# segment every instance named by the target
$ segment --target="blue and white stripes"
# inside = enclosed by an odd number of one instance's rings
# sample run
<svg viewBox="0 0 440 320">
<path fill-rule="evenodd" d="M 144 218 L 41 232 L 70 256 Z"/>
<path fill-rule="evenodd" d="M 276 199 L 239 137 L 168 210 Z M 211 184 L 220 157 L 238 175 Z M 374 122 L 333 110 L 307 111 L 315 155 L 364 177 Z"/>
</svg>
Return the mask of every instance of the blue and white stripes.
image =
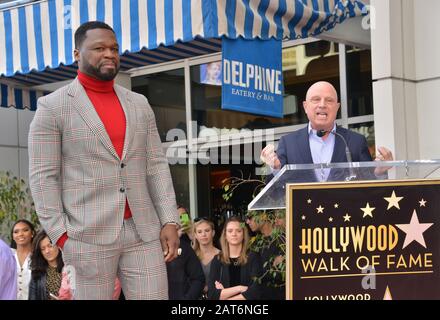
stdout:
<svg viewBox="0 0 440 320">
<path fill-rule="evenodd" d="M 233 38 L 240 36 L 246 39 L 250 39 L 258 37 L 262 39 L 274 38 L 281 39 L 289 39 L 304 38 L 318 34 L 334 27 L 336 23 L 341 23 L 348 17 L 352 17 L 359 16 L 366 12 L 367 7 L 363 4 L 361 0 L 216 0 L 217 25 L 211 20 L 213 27 L 217 27 L 218 35 Z"/>
<path fill-rule="evenodd" d="M 61 64 L 68 65 L 73 64 L 74 32 L 81 23 L 92 20 L 99 20 L 104 21 L 114 28 L 120 44 L 121 54 L 125 52 L 136 52 L 143 48 L 153 49 L 162 44 L 171 45 L 180 40 L 185 42 L 193 39 L 197 36 L 206 37 L 204 27 L 208 14 L 202 15 L 204 11 L 208 10 L 211 1 L 201 0 L 47 0 L 42 2 L 32 3 L 21 7 L 0 11 L 0 75 L 12 76 L 17 72 L 26 73 L 32 70 L 43 71 L 46 67 L 55 68 Z"/>
<path fill-rule="evenodd" d="M 346 17 L 360 15 L 364 6 L 359 0 L 45 0 L 18 7 L 0 11 L 0 75 L 13 76 L 17 73 L 25 74 L 33 71 L 43 71 L 48 67 L 54 69 L 61 65 L 69 65 L 73 64 L 74 32 L 82 22 L 94 20 L 104 21 L 114 28 L 120 45 L 121 54 L 128 53 L 136 53 L 143 49 L 153 50 L 161 46 L 178 46 L 178 41 L 187 43 L 197 37 L 206 39 L 226 37 L 231 38 L 243 37 L 247 39 L 258 37 L 264 39 L 274 37 L 278 39 L 307 37 L 331 28 L 337 23 L 342 22 Z"/>
<path fill-rule="evenodd" d="M 36 110 L 37 103 L 37 99 L 42 96 L 48 93 L 40 91 L 17 88 L 13 87 L 6 84 L 0 84 L 0 107 L 8 108 L 13 107 L 17 109 L 28 109 L 32 111 Z"/>
</svg>

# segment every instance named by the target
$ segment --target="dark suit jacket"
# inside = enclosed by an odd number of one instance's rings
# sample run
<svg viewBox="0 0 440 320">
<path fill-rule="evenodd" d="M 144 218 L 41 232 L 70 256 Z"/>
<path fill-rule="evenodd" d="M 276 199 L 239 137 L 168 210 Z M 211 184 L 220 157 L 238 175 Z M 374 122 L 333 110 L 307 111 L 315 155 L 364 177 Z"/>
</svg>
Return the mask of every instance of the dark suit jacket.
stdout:
<svg viewBox="0 0 440 320">
<path fill-rule="evenodd" d="M 181 253 L 177 258 L 166 264 L 167 268 L 169 293 L 169 300 L 197 300 L 201 297 L 205 283 L 205 278 L 200 261 L 196 254 L 190 245 L 182 236 L 180 243 Z"/>
<path fill-rule="evenodd" d="M 286 164 L 309 164 L 313 163 L 309 142 L 309 138 L 308 127 L 306 127 L 286 135 L 281 138 L 277 150 L 277 154 L 282 166 Z M 342 135 L 346 140 L 351 153 L 353 162 L 371 161 L 372 159 L 368 149 L 367 141 L 363 135 L 357 133 L 338 126 L 336 128 L 336 132 Z M 335 135 L 335 145 L 331 161 L 332 163 L 347 162 L 345 151 L 345 145 L 341 138 Z"/>
<path fill-rule="evenodd" d="M 280 139 L 277 151 L 277 155 L 281 163 L 281 167 L 287 164 L 313 164 L 309 140 L 308 125 L 306 127 L 286 135 Z M 372 161 L 372 160 L 365 137 L 357 133 L 338 126 L 336 128 L 336 132 L 342 135 L 346 140 L 352 156 L 352 161 L 355 162 Z M 344 141 L 337 134 L 335 137 L 335 144 L 331 161 L 333 163 L 347 162 Z M 344 175 L 349 174 L 343 170 L 331 170 L 328 180 L 334 180 L 338 177 L 334 175 Z M 296 182 L 311 182 L 316 181 L 316 177 L 313 175 L 304 175 Z M 359 177 L 364 179 L 372 177 L 369 174 L 368 177 Z"/>
</svg>

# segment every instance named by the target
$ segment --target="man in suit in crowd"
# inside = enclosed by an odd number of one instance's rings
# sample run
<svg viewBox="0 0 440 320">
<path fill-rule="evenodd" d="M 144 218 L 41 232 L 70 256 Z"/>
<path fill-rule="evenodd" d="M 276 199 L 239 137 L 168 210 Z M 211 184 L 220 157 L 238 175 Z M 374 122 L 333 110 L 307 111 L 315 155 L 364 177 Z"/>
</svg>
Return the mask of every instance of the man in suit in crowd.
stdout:
<svg viewBox="0 0 440 320">
<path fill-rule="evenodd" d="M 262 160 L 272 168 L 275 172 L 280 169 L 286 164 L 300 164 L 348 162 L 345 150 L 345 143 L 337 134 L 341 135 L 345 140 L 351 153 L 353 162 L 371 161 L 372 160 L 365 137 L 359 134 L 336 125 L 335 121 L 340 104 L 338 100 L 336 89 L 328 82 L 320 81 L 312 85 L 307 92 L 306 99 L 303 103 L 304 110 L 309 120 L 308 126 L 284 136 L 280 139 L 277 151 L 274 151 L 273 145 L 266 146 L 262 151 L 261 156 Z M 379 147 L 375 160 L 386 161 L 392 161 L 393 157 L 391 151 L 383 147 Z M 387 168 L 383 167 L 378 167 L 375 171 L 376 177 L 386 173 Z M 330 174 L 329 170 L 326 170 L 323 177 L 317 175 L 316 179 L 326 181 Z"/>
<path fill-rule="evenodd" d="M 39 99 L 36 113 L 30 127 L 29 148 L 30 185 L 39 219 L 53 243 L 63 248 L 64 262 L 74 268 L 74 299 L 111 299 L 114 288 L 115 276 L 119 277 L 124 294 L 127 299 L 168 299 L 166 262 L 173 260 L 177 255 L 179 244 L 177 229 L 179 225 L 174 190 L 167 160 L 163 152 L 155 121 L 154 114 L 146 98 L 115 84 L 114 79 L 120 69 L 119 47 L 114 30 L 103 22 L 86 22 L 75 31 L 75 45 L 74 56 L 78 64 L 78 77 L 68 85 L 46 96 Z"/>
</svg>

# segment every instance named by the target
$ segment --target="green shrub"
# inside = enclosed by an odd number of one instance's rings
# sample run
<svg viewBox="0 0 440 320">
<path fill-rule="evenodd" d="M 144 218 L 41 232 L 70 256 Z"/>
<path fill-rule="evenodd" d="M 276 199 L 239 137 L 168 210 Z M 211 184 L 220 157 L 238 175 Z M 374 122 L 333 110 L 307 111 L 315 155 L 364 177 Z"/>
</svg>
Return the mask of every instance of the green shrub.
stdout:
<svg viewBox="0 0 440 320">
<path fill-rule="evenodd" d="M 25 181 L 14 176 L 9 172 L 0 172 L 0 238 L 9 243 L 12 225 L 19 219 L 26 219 L 32 222 L 38 230 L 39 222 L 29 188 L 27 186 Z"/>
</svg>

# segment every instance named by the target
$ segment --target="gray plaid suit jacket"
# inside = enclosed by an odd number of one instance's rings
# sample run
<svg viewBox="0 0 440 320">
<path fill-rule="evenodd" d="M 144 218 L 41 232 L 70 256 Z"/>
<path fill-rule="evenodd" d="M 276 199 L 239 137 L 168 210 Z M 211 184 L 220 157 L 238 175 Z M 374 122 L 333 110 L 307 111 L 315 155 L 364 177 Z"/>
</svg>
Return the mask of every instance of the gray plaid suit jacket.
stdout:
<svg viewBox="0 0 440 320">
<path fill-rule="evenodd" d="M 126 132 L 122 160 L 117 154 L 101 120 L 80 82 L 76 78 L 72 83 L 38 100 L 37 110 L 30 127 L 29 140 L 29 155 L 30 185 L 37 213 L 42 225 L 54 244 L 66 231 L 68 237 L 87 243 L 104 245 L 112 243 L 117 239 L 122 227 L 125 203 L 127 198 L 136 228 L 142 240 L 148 242 L 159 238 L 161 226 L 168 222 L 178 222 L 174 190 L 167 160 L 163 152 L 155 121 L 154 113 L 145 97 L 117 85 L 113 86 L 126 115 Z"/>
</svg>

